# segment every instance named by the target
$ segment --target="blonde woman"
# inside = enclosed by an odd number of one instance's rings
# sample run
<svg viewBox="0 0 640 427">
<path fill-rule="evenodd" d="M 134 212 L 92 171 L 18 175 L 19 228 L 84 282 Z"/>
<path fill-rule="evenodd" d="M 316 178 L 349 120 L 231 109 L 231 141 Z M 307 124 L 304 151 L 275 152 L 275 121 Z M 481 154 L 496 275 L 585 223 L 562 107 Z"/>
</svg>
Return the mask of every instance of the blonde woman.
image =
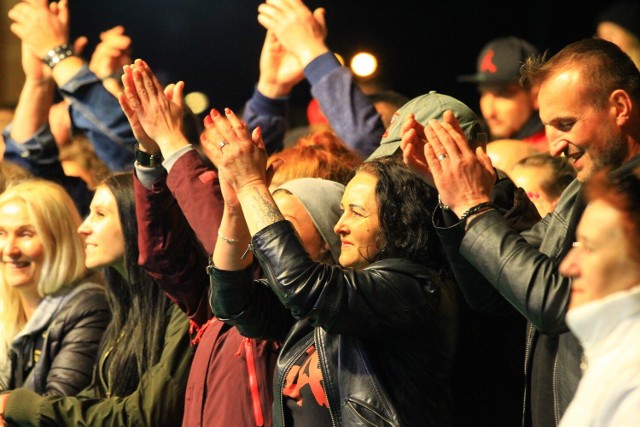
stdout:
<svg viewBox="0 0 640 427">
<path fill-rule="evenodd" d="M 73 201 L 66 191 L 58 184 L 44 180 L 30 180 L 9 187 L 0 197 L 0 391 L 24 387 L 43 395 L 74 395 L 89 384 L 102 334 L 111 318 L 101 278 L 86 268 L 83 243 L 76 230 L 81 220 Z"/>
</svg>

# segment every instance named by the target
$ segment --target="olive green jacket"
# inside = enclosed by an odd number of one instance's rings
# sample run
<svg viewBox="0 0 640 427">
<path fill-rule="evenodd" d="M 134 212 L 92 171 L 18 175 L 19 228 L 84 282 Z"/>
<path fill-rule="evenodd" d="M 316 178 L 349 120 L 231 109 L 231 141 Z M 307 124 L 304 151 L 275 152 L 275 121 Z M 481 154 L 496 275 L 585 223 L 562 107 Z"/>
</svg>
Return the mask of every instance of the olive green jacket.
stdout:
<svg viewBox="0 0 640 427">
<path fill-rule="evenodd" d="M 7 426 L 80 426 L 84 425 L 99 426 L 180 426 L 183 412 L 185 390 L 193 354 L 193 349 L 190 343 L 188 318 L 173 304 L 170 322 L 166 331 L 164 347 L 160 361 L 144 374 L 136 391 L 125 397 L 100 398 L 99 389 L 103 395 L 107 394 L 105 387 L 107 383 L 101 374 L 108 351 L 103 352 L 93 376 L 92 384 L 74 397 L 41 396 L 29 390 L 23 389 L 14 390 L 7 401 L 4 415 Z"/>
</svg>

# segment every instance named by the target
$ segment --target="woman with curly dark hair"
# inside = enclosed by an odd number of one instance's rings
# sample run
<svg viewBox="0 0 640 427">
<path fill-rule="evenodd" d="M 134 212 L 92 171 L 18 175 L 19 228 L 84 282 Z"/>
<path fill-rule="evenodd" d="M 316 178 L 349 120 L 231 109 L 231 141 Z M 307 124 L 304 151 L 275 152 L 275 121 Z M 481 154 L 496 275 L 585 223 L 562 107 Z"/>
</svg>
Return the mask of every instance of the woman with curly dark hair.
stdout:
<svg viewBox="0 0 640 427">
<path fill-rule="evenodd" d="M 284 341 L 274 376 L 274 425 L 335 426 L 394 425 L 451 426 L 451 396 L 449 385 L 457 333 L 457 309 L 454 287 L 447 274 L 439 242 L 435 237 L 431 220 L 432 209 L 435 204 L 434 191 L 397 158 L 380 158 L 360 165 L 347 185 L 341 203 L 343 213 L 333 229 L 341 238 L 339 266 L 315 262 L 307 255 L 292 224 L 285 220 L 268 189 L 265 171 L 267 156 L 258 130 L 252 135 L 231 110 L 226 109 L 226 119 L 213 109 L 208 136 L 219 146 L 216 156 L 225 208 L 219 234 L 235 243 L 215 246 L 211 271 L 211 302 L 215 314 L 245 335 Z M 266 273 L 267 280 L 254 282 L 251 275 L 251 252 L 244 250 L 249 246 Z"/>
</svg>

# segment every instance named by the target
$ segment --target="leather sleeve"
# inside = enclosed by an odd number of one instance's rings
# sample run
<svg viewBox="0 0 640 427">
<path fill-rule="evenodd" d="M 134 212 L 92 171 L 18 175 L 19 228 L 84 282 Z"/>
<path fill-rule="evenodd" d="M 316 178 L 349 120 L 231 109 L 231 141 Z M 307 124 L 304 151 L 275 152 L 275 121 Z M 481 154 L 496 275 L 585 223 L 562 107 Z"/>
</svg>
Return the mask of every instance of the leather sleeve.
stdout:
<svg viewBox="0 0 640 427">
<path fill-rule="evenodd" d="M 268 339 L 276 341 L 283 341 L 295 321 L 287 309 L 282 306 L 275 295 L 263 280 L 253 280 L 253 266 L 241 271 L 228 271 L 220 270 L 214 267 L 210 267 L 211 283 L 210 303 L 217 318 L 237 328 L 243 336 L 259 339 Z"/>
<path fill-rule="evenodd" d="M 464 222 L 459 221 L 455 215 L 438 207 L 435 211 L 433 217 L 434 227 L 440 239 L 455 276 L 458 286 L 467 302 L 475 311 L 496 315 L 509 315 L 514 313 L 514 308 L 494 287 L 486 278 L 479 274 L 477 269 L 460 253 L 460 248 L 466 232 Z M 496 204 L 498 213 L 504 217 L 506 222 L 513 231 L 522 231 L 529 244 L 535 247 L 539 247 L 546 228 L 546 219 L 541 224 L 539 214 L 522 189 L 517 188 L 509 179 L 501 179 L 495 185 L 492 194 L 492 201 Z M 481 217 L 480 216 L 469 223 L 470 230 Z"/>
<path fill-rule="evenodd" d="M 461 246 L 460 253 L 519 311 L 539 330 L 546 333 L 557 333 L 566 331 L 564 319 L 570 296 L 570 280 L 558 273 L 559 260 L 545 255 L 522 236 L 509 227 L 502 216 L 494 211 L 481 216 L 467 232 Z M 542 222 L 528 232 L 529 238 L 533 239 L 544 234 L 546 223 Z"/>
<path fill-rule="evenodd" d="M 262 229 L 253 238 L 254 253 L 262 266 L 271 288 L 281 302 L 296 319 L 309 319 L 314 326 L 319 326 L 331 333 L 349 333 L 380 338 L 387 334 L 396 336 L 405 332 L 413 334 L 424 325 L 430 325 L 438 310 L 441 295 L 439 286 L 430 270 L 413 262 L 401 259 L 390 259 L 377 262 L 362 270 L 357 270 L 313 262 L 303 248 L 292 225 L 287 221 L 280 221 Z"/>
</svg>

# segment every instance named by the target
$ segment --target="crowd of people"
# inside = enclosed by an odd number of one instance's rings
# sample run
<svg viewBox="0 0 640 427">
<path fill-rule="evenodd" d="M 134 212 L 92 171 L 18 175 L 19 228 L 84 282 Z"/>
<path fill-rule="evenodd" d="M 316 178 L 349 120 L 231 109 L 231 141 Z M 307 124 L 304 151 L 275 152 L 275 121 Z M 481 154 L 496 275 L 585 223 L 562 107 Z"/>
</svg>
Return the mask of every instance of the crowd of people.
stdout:
<svg viewBox="0 0 640 427">
<path fill-rule="evenodd" d="M 370 94 L 327 46 L 325 9 L 310 10 L 301 0 L 268 0 L 258 7 L 258 21 L 265 29 L 258 83 L 241 112 L 213 109 L 200 120 L 184 102 L 185 81 L 163 84 L 146 60 L 131 58 L 131 40 L 120 25 L 102 33 L 90 60 L 82 59 L 86 38 L 70 41 L 68 1 L 24 0 L 10 8 L 11 31 L 20 39 L 25 82 L 9 123 L 4 128 L 0 170 L 0 426 L 434 426 L 637 426 L 640 419 L 640 236 L 640 69 L 640 5 L 622 0 L 597 17 L 597 36 L 572 42 L 552 55 L 513 35 L 490 40 L 479 54 L 476 73 L 459 79 L 479 85 L 479 114 L 459 100 L 433 90 L 412 98 L 390 91 Z M 305 78 L 310 86 L 309 127 L 291 130 L 287 120 L 291 90 Z"/>
</svg>

